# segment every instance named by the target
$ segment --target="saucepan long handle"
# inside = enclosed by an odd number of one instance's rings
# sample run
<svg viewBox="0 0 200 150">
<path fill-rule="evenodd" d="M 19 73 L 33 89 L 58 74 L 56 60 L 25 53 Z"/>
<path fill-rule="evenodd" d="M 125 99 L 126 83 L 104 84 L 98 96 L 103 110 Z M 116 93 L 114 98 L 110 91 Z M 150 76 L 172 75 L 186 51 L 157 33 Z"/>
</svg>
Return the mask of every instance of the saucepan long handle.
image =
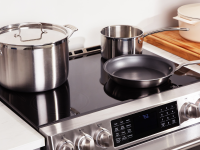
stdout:
<svg viewBox="0 0 200 150">
<path fill-rule="evenodd" d="M 181 67 L 194 64 L 200 64 L 200 60 L 193 60 L 195 61 L 191 61 L 184 63 L 179 64 L 179 66 L 177 66 L 175 71 L 179 70 Z"/>
<path fill-rule="evenodd" d="M 152 34 L 165 31 L 177 31 L 175 30 L 182 31 L 189 31 L 189 29 L 188 28 L 184 28 L 172 27 L 167 27 L 169 28 L 164 28 L 156 30 L 149 32 L 146 33 L 142 36 L 145 37 Z"/>
</svg>

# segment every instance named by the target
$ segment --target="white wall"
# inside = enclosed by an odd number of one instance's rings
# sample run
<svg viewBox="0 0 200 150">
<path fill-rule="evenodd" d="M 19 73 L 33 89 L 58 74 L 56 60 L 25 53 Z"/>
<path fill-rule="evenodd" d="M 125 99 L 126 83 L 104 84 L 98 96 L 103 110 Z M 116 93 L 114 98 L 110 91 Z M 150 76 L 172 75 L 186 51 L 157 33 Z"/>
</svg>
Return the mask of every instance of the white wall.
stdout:
<svg viewBox="0 0 200 150">
<path fill-rule="evenodd" d="M 70 41 L 69 48 L 73 49 L 97 45 L 101 44 L 100 43 L 100 30 L 104 27 L 110 25 L 125 24 L 137 26 L 146 31 L 144 32 L 163 27 L 172 26 L 177 26 L 177 22 L 171 18 L 176 15 L 176 11 L 178 7 L 184 4 L 192 3 L 196 2 L 200 2 L 200 0 L 97 0 L 32 0 L 1 0 L 0 14 L 0 26 L 3 26 L 14 23 L 27 22 L 45 22 L 63 25 L 67 24 L 71 24 L 76 26 L 80 30 L 74 34 Z"/>
</svg>

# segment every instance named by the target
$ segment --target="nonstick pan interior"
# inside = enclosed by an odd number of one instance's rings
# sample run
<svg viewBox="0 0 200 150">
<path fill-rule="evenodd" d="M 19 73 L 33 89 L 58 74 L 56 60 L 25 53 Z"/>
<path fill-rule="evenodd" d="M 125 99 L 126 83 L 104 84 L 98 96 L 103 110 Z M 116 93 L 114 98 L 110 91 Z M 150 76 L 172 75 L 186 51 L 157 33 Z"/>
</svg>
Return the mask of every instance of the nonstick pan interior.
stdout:
<svg viewBox="0 0 200 150">
<path fill-rule="evenodd" d="M 116 57 L 107 61 L 104 65 L 104 70 L 109 74 L 114 77 L 123 79 L 128 80 L 135 81 L 158 80 L 161 78 L 169 76 L 175 69 L 175 65 L 171 62 L 166 59 L 159 57 L 147 55 L 123 55 L 125 56 Z"/>
</svg>

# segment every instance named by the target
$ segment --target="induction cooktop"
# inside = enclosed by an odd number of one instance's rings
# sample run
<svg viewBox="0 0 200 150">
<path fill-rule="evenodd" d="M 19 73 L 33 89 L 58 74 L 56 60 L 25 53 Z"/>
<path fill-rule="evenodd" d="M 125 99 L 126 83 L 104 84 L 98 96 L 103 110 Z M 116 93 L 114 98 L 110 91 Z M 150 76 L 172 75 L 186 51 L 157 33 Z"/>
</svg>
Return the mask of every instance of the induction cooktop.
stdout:
<svg viewBox="0 0 200 150">
<path fill-rule="evenodd" d="M 37 130 L 41 127 L 61 121 L 63 119 L 68 119 L 86 114 L 123 103 L 129 102 L 143 98 L 153 94 L 160 93 L 164 91 L 171 90 L 200 81 L 200 74 L 197 73 L 184 67 L 178 71 L 170 77 L 169 81 L 157 87 L 142 89 L 138 89 L 125 87 L 119 85 L 109 78 L 109 76 L 103 69 L 103 64 L 107 61 L 101 58 L 100 50 L 100 46 L 93 47 L 87 48 L 83 50 L 88 50 L 89 53 L 84 54 L 82 50 L 77 50 L 73 51 L 74 55 L 70 51 L 69 71 L 69 75 L 68 79 L 64 84 L 59 87 L 55 89 L 44 92 L 34 93 L 27 93 L 11 91 L 0 86 L 0 100 L 4 103 L 9 107 L 22 118 Z M 152 55 L 156 55 L 146 50 L 143 50 L 143 54 Z"/>
</svg>

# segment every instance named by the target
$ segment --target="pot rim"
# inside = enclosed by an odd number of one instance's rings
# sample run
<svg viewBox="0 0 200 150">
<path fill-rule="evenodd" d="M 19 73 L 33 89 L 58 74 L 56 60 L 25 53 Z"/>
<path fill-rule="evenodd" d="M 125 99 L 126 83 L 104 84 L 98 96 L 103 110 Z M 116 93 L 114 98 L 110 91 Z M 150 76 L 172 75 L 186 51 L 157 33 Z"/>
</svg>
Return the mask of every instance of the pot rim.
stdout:
<svg viewBox="0 0 200 150">
<path fill-rule="evenodd" d="M 198 17 L 192 17 L 188 15 L 185 15 L 184 12 L 185 10 L 181 10 L 183 11 L 182 14 L 180 9 L 185 9 L 183 8 L 192 7 L 190 9 L 194 8 L 193 7 L 193 6 L 198 5 L 198 6 L 200 10 L 200 3 L 190 3 L 192 4 L 188 4 L 180 6 L 177 10 L 178 14 L 184 17 L 191 19 L 196 19 L 200 20 L 200 16 Z M 186 11 L 186 12 L 187 12 L 188 11 Z"/>
<path fill-rule="evenodd" d="M 184 15 L 180 13 L 178 13 L 178 16 L 182 17 L 189 20 L 200 20 L 200 18 L 194 18 L 187 16 Z"/>
<path fill-rule="evenodd" d="M 115 39 L 133 39 L 138 37 L 142 37 L 144 34 L 143 30 L 135 26 L 127 25 L 110 25 L 112 26 L 107 26 L 103 28 L 100 32 L 101 32 L 101 36 L 102 35 L 108 38 Z M 139 29 L 142 33 L 139 35 L 132 37 L 123 38 L 119 37 L 114 37 L 108 36 L 102 33 L 103 31 L 104 30 L 107 28 L 112 27 L 116 27 L 117 26 L 126 26 L 131 27 L 137 29 Z"/>
<path fill-rule="evenodd" d="M 28 48 L 33 47 L 31 48 L 36 47 L 40 47 L 44 46 L 53 45 L 66 39 L 68 39 L 69 33 L 67 29 L 63 26 L 55 24 L 48 23 L 38 22 L 44 25 L 48 25 L 51 26 L 52 24 L 52 28 L 54 27 L 58 27 L 63 30 L 65 31 L 66 35 L 63 36 L 63 38 L 59 38 L 61 39 L 54 41 L 56 42 L 49 42 L 42 44 L 29 44 L 31 45 L 27 44 L 28 45 L 24 44 L 25 45 L 21 44 L 15 44 L 3 42 L 0 41 L 0 45 L 1 44 L 8 46 L 24 47 L 30 47 Z M 18 28 L 17 27 L 22 23 L 14 23 L 16 24 L 12 24 L 4 26 L 0 28 L 0 35 L 5 33 L 9 31 L 7 30 L 15 31 L 13 30 L 18 30 Z"/>
<path fill-rule="evenodd" d="M 22 47 L 20 48 L 24 47 L 23 51 L 24 50 L 37 50 L 34 48 L 40 48 L 46 46 L 48 46 L 53 45 L 51 46 L 55 45 L 63 40 L 67 39 L 65 37 L 64 39 L 57 41 L 53 43 L 54 42 L 50 43 L 49 43 L 41 45 L 21 45 L 9 44 L 1 42 L 0 41 L 0 46 L 1 44 L 6 46 L 9 47 L 7 46 L 12 47 Z M 25 49 L 27 48 L 33 48 L 31 49 Z"/>
</svg>

